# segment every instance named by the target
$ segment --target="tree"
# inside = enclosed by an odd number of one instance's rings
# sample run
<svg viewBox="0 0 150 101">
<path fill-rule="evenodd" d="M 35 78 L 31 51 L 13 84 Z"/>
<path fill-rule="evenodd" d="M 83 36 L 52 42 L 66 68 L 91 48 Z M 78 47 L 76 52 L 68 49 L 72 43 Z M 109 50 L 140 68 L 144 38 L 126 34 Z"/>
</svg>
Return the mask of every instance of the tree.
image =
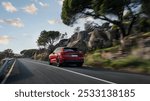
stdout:
<svg viewBox="0 0 150 101">
<path fill-rule="evenodd" d="M 61 16 L 62 19 L 64 24 L 69 25 L 73 25 L 79 18 L 92 17 L 95 19 L 105 20 L 106 21 L 111 23 L 115 25 L 119 28 L 120 32 L 120 35 L 121 43 L 124 44 L 124 40 L 123 40 L 126 35 L 130 34 L 132 27 L 135 21 L 138 16 L 139 12 L 135 11 L 134 9 L 138 7 L 140 4 L 141 3 L 140 0 L 65 0 L 63 3 L 62 11 Z M 124 12 L 126 11 L 130 12 L 130 16 L 128 16 L 129 20 L 129 23 L 127 28 L 126 29 L 125 21 L 123 18 Z"/>
<path fill-rule="evenodd" d="M 7 49 L 2 52 L 5 54 L 5 57 L 13 57 L 14 55 L 13 50 L 11 49 Z"/>
<path fill-rule="evenodd" d="M 62 34 L 60 38 L 62 40 L 63 39 L 67 39 L 68 37 L 68 35 L 65 31 L 65 34 Z"/>
<path fill-rule="evenodd" d="M 61 35 L 62 34 L 58 31 L 45 31 L 45 30 L 41 32 L 39 37 L 37 41 L 38 46 L 44 46 L 44 47 L 53 45 L 56 41 L 58 41 Z"/>
<path fill-rule="evenodd" d="M 48 32 L 44 30 L 45 31 L 42 31 L 38 39 L 37 40 L 37 44 L 40 48 L 42 45 L 45 49 L 46 46 L 46 42 L 47 44 L 46 39 L 47 41 L 45 34 L 46 33 Z"/>
<path fill-rule="evenodd" d="M 19 53 L 21 54 L 25 57 L 30 58 L 32 58 L 37 51 L 37 49 L 29 49 L 27 50 L 23 50 Z"/>
<path fill-rule="evenodd" d="M 2 52 L 0 52 L 0 61 L 5 58 L 5 54 Z"/>
<path fill-rule="evenodd" d="M 142 8 L 145 14 L 147 14 L 150 18 L 150 0 L 142 0 Z"/>
</svg>

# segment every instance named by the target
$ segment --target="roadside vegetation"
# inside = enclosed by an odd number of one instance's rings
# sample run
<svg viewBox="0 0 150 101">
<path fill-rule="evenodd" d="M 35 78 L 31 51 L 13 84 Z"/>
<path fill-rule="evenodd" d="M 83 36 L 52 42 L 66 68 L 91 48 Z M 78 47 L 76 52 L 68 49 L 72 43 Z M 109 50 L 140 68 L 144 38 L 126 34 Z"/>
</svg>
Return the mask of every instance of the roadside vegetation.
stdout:
<svg viewBox="0 0 150 101">
<path fill-rule="evenodd" d="M 85 57 L 85 65 L 96 67 L 101 68 L 105 68 L 115 70 L 120 70 L 132 72 L 139 73 L 150 73 L 150 59 L 141 59 L 140 57 L 134 56 L 128 55 L 130 56 L 126 56 L 122 58 L 114 59 L 105 59 L 101 57 L 101 53 L 97 52 L 92 52 L 94 53 L 87 53 Z"/>
<path fill-rule="evenodd" d="M 1 60 L 8 57 L 9 58 L 15 57 L 14 56 L 14 54 L 12 49 L 7 49 L 1 52 L 0 53 L 0 63 L 1 61 Z"/>
<path fill-rule="evenodd" d="M 132 40 L 136 40 L 133 46 L 133 43 L 129 43 L 132 44 L 129 48 L 128 46 L 128 49 L 124 51 L 124 54 L 118 53 L 120 48 L 119 47 L 121 46 L 116 46 L 108 48 L 102 49 L 100 49 L 94 50 L 85 54 L 85 65 L 101 68 L 105 68 L 115 70 L 119 70 L 131 72 L 140 73 L 150 73 L 150 58 L 149 49 L 145 47 L 144 47 L 142 43 L 142 48 L 138 42 L 141 38 L 147 39 L 150 38 L 150 32 L 136 36 L 128 37 L 126 37 L 126 41 Z M 150 44 L 150 43 L 144 43 L 146 44 Z M 146 50 L 148 49 L 148 51 Z"/>
</svg>

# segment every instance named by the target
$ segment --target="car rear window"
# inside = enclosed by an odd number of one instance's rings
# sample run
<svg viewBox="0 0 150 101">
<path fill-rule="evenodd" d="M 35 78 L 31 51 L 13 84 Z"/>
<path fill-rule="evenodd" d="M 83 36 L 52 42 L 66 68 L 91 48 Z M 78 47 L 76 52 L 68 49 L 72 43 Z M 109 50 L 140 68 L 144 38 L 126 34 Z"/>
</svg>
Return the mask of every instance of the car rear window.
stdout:
<svg viewBox="0 0 150 101">
<path fill-rule="evenodd" d="M 64 48 L 65 53 L 66 52 L 71 51 L 73 52 L 78 51 L 77 48 Z"/>
</svg>

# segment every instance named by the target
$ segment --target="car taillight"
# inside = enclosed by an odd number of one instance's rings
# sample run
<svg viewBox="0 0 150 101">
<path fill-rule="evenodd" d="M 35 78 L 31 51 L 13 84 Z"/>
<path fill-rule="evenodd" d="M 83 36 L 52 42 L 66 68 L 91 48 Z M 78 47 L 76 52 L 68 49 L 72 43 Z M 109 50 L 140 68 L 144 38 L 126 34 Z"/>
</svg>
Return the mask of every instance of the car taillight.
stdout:
<svg viewBox="0 0 150 101">
<path fill-rule="evenodd" d="M 82 57 L 84 56 L 82 51 L 79 51 L 79 56 Z"/>
<path fill-rule="evenodd" d="M 83 57 L 83 54 L 79 53 L 78 55 L 79 57 Z"/>
<path fill-rule="evenodd" d="M 60 56 L 63 57 L 64 56 L 64 52 L 60 52 Z"/>
</svg>

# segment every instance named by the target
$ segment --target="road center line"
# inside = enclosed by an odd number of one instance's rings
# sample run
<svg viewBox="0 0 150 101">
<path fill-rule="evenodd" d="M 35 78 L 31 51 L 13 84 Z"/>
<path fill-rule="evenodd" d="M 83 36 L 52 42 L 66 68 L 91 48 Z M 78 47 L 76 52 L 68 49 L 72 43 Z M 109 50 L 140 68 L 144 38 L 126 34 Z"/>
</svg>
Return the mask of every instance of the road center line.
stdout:
<svg viewBox="0 0 150 101">
<path fill-rule="evenodd" d="M 46 66 L 50 66 L 56 69 L 62 70 L 65 71 L 79 75 L 93 79 L 107 83 L 112 84 L 116 84 L 116 83 L 106 80 L 102 79 L 92 76 L 85 74 L 77 72 L 70 70 L 65 69 L 60 67 L 61 68 L 54 66 L 42 63 L 30 61 L 25 60 L 25 61 L 33 63 L 41 64 Z"/>
</svg>

